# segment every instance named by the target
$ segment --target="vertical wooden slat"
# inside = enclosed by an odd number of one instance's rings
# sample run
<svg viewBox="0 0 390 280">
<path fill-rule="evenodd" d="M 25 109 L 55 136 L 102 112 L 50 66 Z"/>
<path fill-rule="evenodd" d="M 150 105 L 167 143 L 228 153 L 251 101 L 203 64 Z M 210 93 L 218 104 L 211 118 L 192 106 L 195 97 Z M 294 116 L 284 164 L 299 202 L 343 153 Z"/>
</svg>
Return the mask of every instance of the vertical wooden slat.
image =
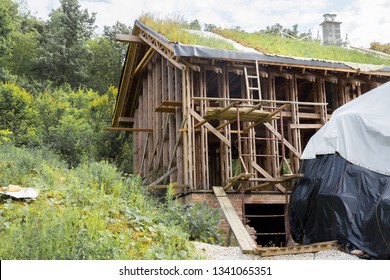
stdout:
<svg viewBox="0 0 390 280">
<path fill-rule="evenodd" d="M 138 134 L 133 134 L 133 172 L 136 173 L 140 173 L 140 158 L 142 155 L 141 141 L 139 139 L 140 133 L 136 133 Z M 134 127 L 143 127 L 141 126 L 140 125 L 140 109 L 139 107 L 135 110 L 134 117 Z M 139 98 L 139 103 L 142 104 L 142 94 Z"/>
<path fill-rule="evenodd" d="M 176 111 L 175 114 L 169 114 L 169 135 L 168 140 L 169 144 L 168 153 L 168 158 L 170 159 L 174 159 L 175 158 L 175 154 L 174 150 L 176 139 L 176 130 L 177 132 L 175 121 L 175 117 Z M 167 86 L 167 90 L 168 100 L 172 100 L 172 101 L 176 100 L 175 96 L 174 85 L 175 79 L 174 75 L 174 71 L 172 67 L 169 67 L 168 63 L 166 63 L 165 66 L 167 73 L 167 77 L 166 75 L 167 80 L 166 82 Z M 179 173 L 175 173 L 170 176 L 171 183 L 172 182 L 177 182 L 177 174 Z M 177 166 L 176 162 L 174 162 L 174 165 L 178 167 L 178 172 L 181 167 Z"/>
<path fill-rule="evenodd" d="M 189 124 L 190 123 L 188 109 L 189 101 L 186 100 L 188 99 L 187 92 L 188 92 L 187 87 L 187 74 L 188 70 L 182 70 L 182 74 L 181 78 L 182 84 L 182 98 L 183 115 L 185 119 L 185 125 L 186 131 L 183 132 L 183 158 L 184 168 L 183 172 L 184 178 L 184 184 L 189 185 L 190 185 L 189 176 L 189 171 L 188 173 L 189 167 L 189 142 L 188 144 L 189 138 L 189 133 L 190 129 Z"/>
<path fill-rule="evenodd" d="M 272 162 L 270 162 L 270 169 L 266 170 L 270 175 L 271 173 L 273 177 L 277 177 L 278 176 L 279 166 L 280 165 L 279 160 L 279 144 L 278 140 L 274 134 L 269 130 L 267 129 L 266 137 L 273 140 L 266 140 L 267 144 L 269 148 L 267 152 L 268 153 L 274 157 L 268 159 Z M 270 99 L 271 100 L 276 100 L 275 81 L 275 77 L 273 74 L 269 74 Z M 277 122 L 278 121 L 275 120 L 271 121 L 271 125 L 278 131 L 277 126 Z M 276 103 L 271 103 L 271 106 L 276 106 Z"/>
<path fill-rule="evenodd" d="M 295 74 L 293 74 L 292 79 L 289 80 L 290 98 L 291 101 L 298 101 L 298 95 L 297 78 Z M 300 129 L 298 128 L 294 128 L 296 129 L 291 129 L 292 137 L 292 143 L 293 145 L 298 151 L 300 153 L 302 152 L 301 148 Z M 298 104 L 294 103 L 293 103 L 291 107 L 291 111 L 292 115 L 291 124 L 299 124 L 299 108 Z M 299 159 L 296 157 L 294 157 L 293 163 L 294 169 L 294 173 L 295 171 L 296 173 L 299 168 Z"/>
<path fill-rule="evenodd" d="M 233 172 L 232 163 L 232 153 L 231 146 L 223 145 L 223 147 L 225 150 L 225 158 L 226 162 L 225 169 L 225 180 L 228 180 L 229 178 L 233 177 L 232 172 Z M 222 69 L 222 81 L 221 79 L 222 85 L 221 84 L 222 91 L 222 96 L 225 98 L 229 98 L 229 73 L 226 68 L 226 66 L 225 65 Z M 226 126 L 225 127 L 224 129 L 225 133 L 225 137 L 229 140 L 227 141 L 231 142 L 231 126 L 230 124 Z M 223 105 L 223 107 L 228 106 L 229 101 L 225 101 Z"/>
<path fill-rule="evenodd" d="M 146 127 L 148 127 L 154 129 L 153 122 L 153 112 L 154 108 L 153 93 L 153 79 L 152 73 L 153 67 L 152 63 L 149 63 L 148 67 L 147 82 L 147 98 L 148 102 L 147 106 L 148 114 L 147 112 L 148 117 L 145 121 Z M 145 162 L 145 171 L 144 176 L 146 176 L 149 172 L 150 167 L 152 164 L 152 160 L 153 154 L 152 156 L 154 140 L 155 138 L 154 133 L 151 133 L 150 137 L 149 137 L 147 153 L 147 159 Z"/>
<path fill-rule="evenodd" d="M 205 126 L 201 126 L 201 159 L 202 163 L 201 165 L 202 179 L 203 189 L 209 189 L 210 185 L 209 179 L 208 150 L 208 131 L 206 127 Z M 200 87 L 200 96 L 202 97 L 206 97 L 206 90 L 207 92 L 206 83 L 206 70 L 203 68 L 201 69 L 199 85 Z M 203 117 L 205 114 L 206 109 L 207 105 L 207 101 L 205 100 L 201 100 L 200 108 L 200 112 Z"/>
<path fill-rule="evenodd" d="M 184 145 L 185 140 L 182 140 L 180 145 L 178 147 L 176 153 L 176 165 L 178 168 L 177 182 L 180 184 L 186 183 L 185 182 L 184 178 L 185 168 L 183 151 Z M 184 104 L 183 97 L 183 92 L 182 88 L 183 80 L 182 82 L 183 77 L 182 75 L 183 71 L 179 71 L 179 69 L 175 68 L 174 73 L 174 93 L 175 101 L 183 101 L 182 104 Z M 185 108 L 176 107 L 176 142 L 180 135 L 179 130 L 184 119 L 186 115 Z M 184 132 L 181 139 L 184 139 Z"/>
<path fill-rule="evenodd" d="M 162 167 L 165 169 L 167 166 L 170 156 L 169 158 L 170 146 L 169 138 L 170 126 L 170 122 L 172 114 L 166 114 L 167 122 L 167 131 L 164 138 L 163 138 L 162 159 Z M 162 101 L 169 100 L 168 89 L 168 72 L 167 61 L 164 57 L 161 62 L 161 71 L 162 75 L 161 79 L 162 87 Z"/>
</svg>

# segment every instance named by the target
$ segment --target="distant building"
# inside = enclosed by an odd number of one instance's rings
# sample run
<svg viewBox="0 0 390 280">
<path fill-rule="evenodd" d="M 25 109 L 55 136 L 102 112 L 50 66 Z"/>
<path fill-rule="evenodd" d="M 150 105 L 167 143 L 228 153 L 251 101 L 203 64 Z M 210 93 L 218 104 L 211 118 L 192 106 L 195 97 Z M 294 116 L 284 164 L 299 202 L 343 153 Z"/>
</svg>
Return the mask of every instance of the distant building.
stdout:
<svg viewBox="0 0 390 280">
<path fill-rule="evenodd" d="M 324 20 L 320 25 L 322 26 L 323 36 L 323 44 L 326 45 L 341 45 L 342 43 L 341 37 L 340 26 L 342 22 L 335 21 L 335 19 L 337 15 L 335 14 L 324 14 Z"/>
</svg>

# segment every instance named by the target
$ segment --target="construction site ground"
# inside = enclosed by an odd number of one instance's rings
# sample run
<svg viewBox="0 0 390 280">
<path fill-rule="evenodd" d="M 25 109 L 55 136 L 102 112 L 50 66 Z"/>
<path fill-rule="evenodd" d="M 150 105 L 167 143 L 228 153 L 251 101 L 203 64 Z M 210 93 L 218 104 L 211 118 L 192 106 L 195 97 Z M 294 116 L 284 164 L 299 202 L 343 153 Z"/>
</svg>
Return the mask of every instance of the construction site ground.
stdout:
<svg viewBox="0 0 390 280">
<path fill-rule="evenodd" d="M 338 250 L 326 250 L 314 253 L 310 253 L 292 254 L 275 256 L 265 257 L 261 257 L 260 255 L 248 254 L 243 254 L 240 247 L 225 247 L 217 245 L 213 245 L 205 243 L 197 242 L 193 242 L 195 249 L 199 254 L 202 258 L 210 260 L 361 260 L 358 257 Z"/>
</svg>

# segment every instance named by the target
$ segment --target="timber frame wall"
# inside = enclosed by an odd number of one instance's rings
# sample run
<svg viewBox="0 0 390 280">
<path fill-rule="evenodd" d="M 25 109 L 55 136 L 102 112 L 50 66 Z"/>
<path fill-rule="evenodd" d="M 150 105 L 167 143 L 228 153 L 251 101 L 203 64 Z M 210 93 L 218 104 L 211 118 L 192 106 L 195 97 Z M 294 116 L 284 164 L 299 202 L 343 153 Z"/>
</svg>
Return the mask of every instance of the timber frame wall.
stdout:
<svg viewBox="0 0 390 280">
<path fill-rule="evenodd" d="M 133 35 L 119 37 L 130 44 L 124 68 L 111 130 L 126 130 L 134 133 L 134 172 L 140 174 L 149 180 L 150 185 L 165 185 L 169 183 L 192 190 L 209 190 L 213 186 L 223 186 L 225 190 L 268 191 L 285 191 L 290 178 L 296 178 L 299 168 L 299 157 L 310 137 L 326 123 L 335 109 L 381 84 L 390 80 L 390 72 L 364 72 L 352 69 L 343 69 L 332 67 L 321 67 L 247 60 L 218 59 L 195 57 L 176 57 L 171 46 L 136 24 Z"/>
</svg>

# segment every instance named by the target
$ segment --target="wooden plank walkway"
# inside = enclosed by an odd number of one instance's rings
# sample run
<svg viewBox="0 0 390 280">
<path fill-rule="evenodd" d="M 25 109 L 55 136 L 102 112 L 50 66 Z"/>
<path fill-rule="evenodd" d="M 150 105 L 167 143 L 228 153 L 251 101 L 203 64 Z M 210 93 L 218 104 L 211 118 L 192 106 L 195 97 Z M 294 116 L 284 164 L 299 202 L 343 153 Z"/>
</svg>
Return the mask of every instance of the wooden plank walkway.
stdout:
<svg viewBox="0 0 390 280">
<path fill-rule="evenodd" d="M 252 253 L 252 254 L 256 253 L 257 249 L 257 243 L 253 240 L 244 226 L 241 220 L 230 201 L 225 192 L 223 187 L 213 187 L 214 192 L 220 205 L 226 219 L 231 227 L 232 231 L 236 238 L 243 253 L 247 254 Z"/>
</svg>

